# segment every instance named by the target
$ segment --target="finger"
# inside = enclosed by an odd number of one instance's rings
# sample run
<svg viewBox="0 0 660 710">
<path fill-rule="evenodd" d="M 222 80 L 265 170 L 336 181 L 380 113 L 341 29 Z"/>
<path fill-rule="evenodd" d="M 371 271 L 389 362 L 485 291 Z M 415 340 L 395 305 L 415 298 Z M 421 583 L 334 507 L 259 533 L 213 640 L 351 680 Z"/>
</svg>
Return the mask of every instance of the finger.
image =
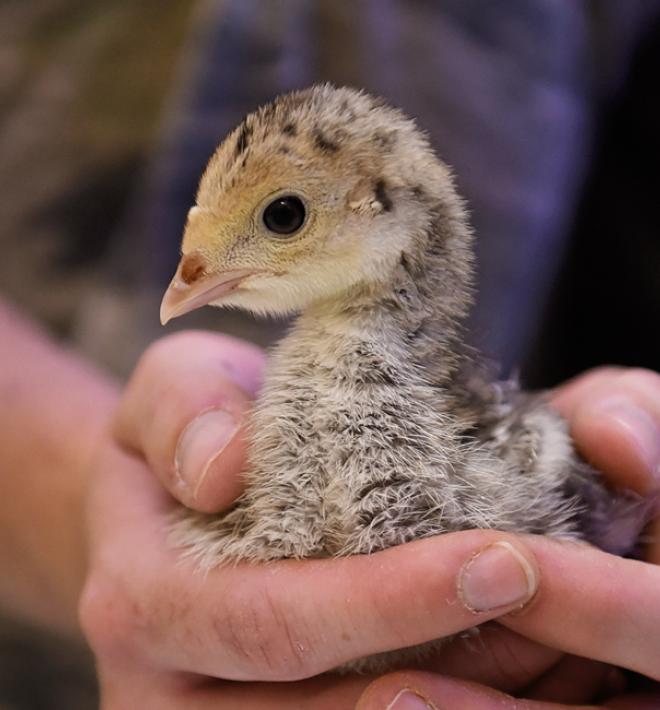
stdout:
<svg viewBox="0 0 660 710">
<path fill-rule="evenodd" d="M 534 642 L 494 622 L 489 622 L 454 639 L 419 668 L 424 670 L 479 683 L 506 692 L 516 692 L 526 687 L 533 681 L 557 665 L 563 655 L 560 651 Z"/>
<path fill-rule="evenodd" d="M 165 544 L 167 513 L 152 502 L 163 495 L 145 467 L 123 457 L 104 477 L 96 492 L 97 555 L 83 601 L 83 625 L 94 644 L 121 659 L 136 653 L 150 658 L 154 666 L 237 680 L 293 680 L 317 674 L 357 658 L 392 649 L 406 647 L 459 632 L 524 604 L 536 590 L 534 560 L 508 535 L 493 531 L 471 531 L 419 541 L 371 555 L 339 559 L 285 560 L 263 565 L 237 565 L 200 574 Z"/>
<path fill-rule="evenodd" d="M 486 687 L 437 675 L 420 672 L 400 672 L 383 676 L 369 685 L 356 705 L 356 710 L 455 710 L 522 710 L 568 710 L 569 705 L 549 703 L 542 701 L 522 699 L 518 700 Z M 570 705 L 573 710 L 579 707 L 583 710 L 596 710 L 594 706 L 583 706 Z"/>
<path fill-rule="evenodd" d="M 155 673 L 147 668 L 134 668 L 111 673 L 102 667 L 99 672 L 103 708 L 157 708 L 161 710 L 228 710 L 306 710 L 310 708 L 317 710 L 337 710 L 341 708 L 353 708 L 363 690 L 374 679 L 369 676 L 340 676 L 328 674 L 292 683 L 243 683 L 161 673 Z"/>
<path fill-rule="evenodd" d="M 407 550 L 394 549 L 368 557 L 328 560 L 284 561 L 261 566 L 246 565 L 216 570 L 202 577 L 180 565 L 177 575 L 166 582 L 152 583 L 141 594 L 147 606 L 145 627 L 157 632 L 145 638 L 144 650 L 160 666 L 236 680 L 292 680 L 308 677 L 371 654 L 406 647 L 454 634 L 517 606 L 529 596 L 528 588 L 516 589 L 515 600 L 478 614 L 464 606 L 457 591 L 457 579 L 462 566 L 478 549 L 495 540 L 477 536 L 467 540 L 457 539 L 425 541 Z M 490 569 L 490 584 L 513 587 L 510 577 L 523 577 L 514 560 L 510 565 L 501 560 L 502 570 Z M 169 633 L 163 638 L 162 628 Z"/>
<path fill-rule="evenodd" d="M 552 401 L 566 417 L 570 417 L 574 408 L 579 405 L 586 395 L 591 393 L 597 388 L 602 389 L 606 388 L 620 375 L 627 371 L 624 367 L 617 366 L 600 366 L 587 371 L 568 380 L 557 387 L 552 392 Z"/>
<path fill-rule="evenodd" d="M 660 375 L 646 370 L 613 368 L 601 368 L 579 377 L 558 389 L 552 402 L 569 419 L 574 439 L 582 454 L 617 484 L 645 493 L 657 488 L 660 484 Z M 648 542 L 645 552 L 645 559 L 660 565 L 660 520 L 656 520 L 648 527 L 645 538 Z"/>
<path fill-rule="evenodd" d="M 551 402 L 569 420 L 576 445 L 587 460 L 618 484 L 645 493 L 660 486 L 660 375 L 647 370 L 631 369 L 602 368 L 577 378 L 557 389 Z"/>
<path fill-rule="evenodd" d="M 331 674 L 316 677 L 292 683 L 246 683 L 226 681 L 219 681 L 208 683 L 194 694 L 177 698 L 173 708 L 191 707 L 188 700 L 205 703 L 198 710 L 237 710 L 304 710 L 340 710 L 353 708 L 358 700 L 361 693 L 372 679 L 368 676 L 339 676 Z"/>
<path fill-rule="evenodd" d="M 257 348 L 230 337 L 202 332 L 184 332 L 161 340 L 150 347 L 140 361 L 121 401 L 114 422 L 114 431 L 119 443 L 143 456 L 169 492 L 189 507 L 205 512 L 216 512 L 229 506 L 242 491 L 241 471 L 245 453 L 245 420 L 251 406 L 251 400 L 259 386 L 264 357 Z"/>
<path fill-rule="evenodd" d="M 128 675 L 125 671 L 108 682 L 105 673 L 100 673 L 105 696 L 114 696 L 114 704 L 118 707 L 134 707 L 143 705 L 146 699 L 153 703 L 158 698 L 157 706 L 163 710 L 170 708 L 189 708 L 193 710 L 218 710 L 240 708 L 244 710 L 289 710 L 293 708 L 323 710 L 336 710 L 340 708 L 353 708 L 365 688 L 374 680 L 373 676 L 325 674 L 297 682 L 283 683 L 250 683 L 226 681 L 180 679 L 176 681 L 164 674 L 158 674 L 155 678 L 141 669 L 133 669 Z M 492 632 L 514 634 L 505 629 L 491 627 Z M 500 656 L 500 660 L 511 667 L 511 660 Z M 490 682 L 484 678 L 480 681 L 490 686 Z M 530 660 L 530 667 L 534 667 L 534 656 Z M 462 667 L 463 672 L 469 672 L 468 667 Z M 532 643 L 527 641 L 527 648 Z M 534 674 L 541 672 L 532 670 Z"/>
<path fill-rule="evenodd" d="M 606 697 L 610 697 L 616 692 L 620 693 L 624 689 L 622 676 L 620 671 L 606 664 L 570 655 L 564 657 L 558 664 L 527 688 L 524 693 L 526 698 L 574 704 L 591 701 L 603 690 L 608 689 Z M 615 682 L 619 687 L 614 687 Z"/>
<path fill-rule="evenodd" d="M 660 587 L 660 568 L 643 562 L 619 558 L 582 544 L 557 542 L 548 538 L 525 536 L 525 542 L 534 552 L 541 570 L 541 582 L 538 594 L 522 613 L 500 617 L 499 622 L 536 641 L 575 655 L 583 656 L 640 672 L 654 679 L 660 679 L 660 616 L 657 609 L 657 591 Z"/>
</svg>

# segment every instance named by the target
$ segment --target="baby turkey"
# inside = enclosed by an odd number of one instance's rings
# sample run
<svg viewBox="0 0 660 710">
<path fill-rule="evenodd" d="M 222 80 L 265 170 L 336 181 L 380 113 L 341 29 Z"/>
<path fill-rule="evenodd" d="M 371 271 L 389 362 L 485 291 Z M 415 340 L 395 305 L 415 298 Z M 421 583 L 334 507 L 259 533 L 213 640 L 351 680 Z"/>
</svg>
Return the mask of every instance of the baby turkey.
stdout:
<svg viewBox="0 0 660 710">
<path fill-rule="evenodd" d="M 175 524 L 174 537 L 205 569 L 228 561 L 329 556 L 369 553 L 422 537 L 469 528 L 492 528 L 585 540 L 616 553 L 629 552 L 643 521 L 643 504 L 629 494 L 615 495 L 606 489 L 599 475 L 576 457 L 564 421 L 546 407 L 543 396 L 522 395 L 513 384 L 489 383 L 474 352 L 464 345 L 464 322 L 472 302 L 473 274 L 472 236 L 463 202 L 456 193 L 449 169 L 435 156 L 427 138 L 405 114 L 364 93 L 323 84 L 278 98 L 249 116 L 216 150 L 200 182 L 196 205 L 189 211 L 179 268 L 162 301 L 162 322 L 205 304 L 243 308 L 258 314 L 300 314 L 291 330 L 272 352 L 263 389 L 251 419 L 251 438 L 245 492 L 229 512 L 216 516 L 183 511 Z M 377 671 L 412 661 L 441 642 L 353 661 L 351 669 Z"/>
</svg>

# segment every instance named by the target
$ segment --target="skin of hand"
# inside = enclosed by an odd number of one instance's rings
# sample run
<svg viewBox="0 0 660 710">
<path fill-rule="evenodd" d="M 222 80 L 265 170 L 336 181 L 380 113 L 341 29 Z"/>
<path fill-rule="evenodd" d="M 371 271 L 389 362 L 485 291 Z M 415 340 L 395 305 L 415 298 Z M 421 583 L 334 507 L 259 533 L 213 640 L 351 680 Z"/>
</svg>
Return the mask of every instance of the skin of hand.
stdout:
<svg viewBox="0 0 660 710">
<path fill-rule="evenodd" d="M 240 473 L 244 454 L 246 414 L 260 383 L 263 354 L 244 343 L 205 333 L 184 333 L 161 340 L 144 355 L 123 397 L 113 426 L 119 445 L 108 447 L 98 457 L 90 505 L 91 566 L 81 604 L 82 625 L 97 655 L 105 708 L 133 707 L 139 702 L 167 707 L 327 708 L 439 707 L 499 707 L 499 691 L 524 692 L 531 698 L 586 703 L 598 688 L 613 681 L 611 663 L 658 678 L 660 625 L 657 598 L 660 569 L 642 562 L 619 559 L 583 545 L 489 531 L 468 531 L 415 542 L 367 557 L 296 561 L 218 569 L 203 575 L 168 546 L 163 530 L 173 502 L 163 489 L 190 506 L 206 512 L 224 510 L 241 490 Z M 660 377 L 642 371 L 600 370 L 568 383 L 554 400 L 569 418 L 586 458 L 608 458 L 612 479 L 647 490 L 653 487 L 654 447 L 660 422 Z M 364 676 L 315 676 L 353 657 L 413 644 L 460 631 L 497 617 L 500 623 L 483 625 L 479 638 L 459 639 L 449 645 L 428 665 L 462 681 L 421 672 L 389 674 L 377 680 Z M 652 423 L 647 430 L 633 424 L 624 404 Z M 601 449 L 614 441 L 619 458 L 609 459 Z M 416 688 L 410 705 L 401 691 Z M 595 442 L 594 431 L 610 435 Z M 528 707 L 562 707 L 540 703 Z"/>
<path fill-rule="evenodd" d="M 84 511 L 88 474 L 93 453 L 103 439 L 109 439 L 108 423 L 118 398 L 118 385 L 74 353 L 53 343 L 42 330 L 0 300 L 0 574 L 0 608 L 6 613 L 70 636 L 78 637 L 77 604 L 86 569 Z"/>
</svg>

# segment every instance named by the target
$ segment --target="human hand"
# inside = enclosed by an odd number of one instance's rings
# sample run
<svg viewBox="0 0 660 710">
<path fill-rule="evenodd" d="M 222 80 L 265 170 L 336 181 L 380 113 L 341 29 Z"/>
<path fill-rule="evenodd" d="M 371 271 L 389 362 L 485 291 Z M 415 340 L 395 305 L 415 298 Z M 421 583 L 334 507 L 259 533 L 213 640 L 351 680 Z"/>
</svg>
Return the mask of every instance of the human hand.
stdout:
<svg viewBox="0 0 660 710">
<path fill-rule="evenodd" d="M 533 702 L 532 698 L 572 703 L 589 701 L 597 690 L 613 690 L 621 680 L 615 669 L 586 660 L 593 658 L 626 668 L 634 668 L 660 681 L 660 604 L 657 593 L 660 576 L 657 568 L 636 561 L 622 560 L 583 546 L 559 544 L 548 541 L 546 551 L 532 543 L 543 578 L 538 595 L 521 614 L 504 616 L 499 621 L 522 634 L 578 656 L 568 655 L 524 692 L 528 700 L 518 702 L 491 689 L 425 673 L 388 674 L 371 684 L 357 705 L 360 710 L 387 708 L 397 709 L 430 707 L 484 710 L 505 707 L 532 709 L 568 706 Z M 582 454 L 615 483 L 645 494 L 658 489 L 660 482 L 660 376 L 649 371 L 604 367 L 579 377 L 556 390 L 552 404 L 569 420 L 575 441 Z M 622 694 L 605 703 L 605 707 L 640 710 L 660 707 L 660 687 L 644 694 Z M 660 561 L 660 529 L 657 519 L 648 529 L 645 559 L 656 564 Z"/>
<path fill-rule="evenodd" d="M 252 347 L 218 336 L 193 332 L 163 339 L 145 355 L 127 389 L 115 420 L 115 430 L 123 448 L 109 445 L 99 456 L 90 504 L 91 566 L 81 605 L 82 624 L 97 655 L 105 707 L 135 707 L 138 703 L 167 707 L 284 707 L 352 707 L 370 678 L 325 676 L 301 681 L 357 657 L 456 633 L 518 606 L 534 592 L 536 579 L 531 555 L 511 537 L 492 531 L 474 531 L 418 542 L 371 556 L 336 560 L 284 561 L 267 565 L 216 569 L 203 576 L 166 544 L 167 517 L 174 504 L 161 483 L 178 498 L 205 511 L 229 505 L 240 488 L 239 473 L 244 455 L 241 423 L 259 383 L 262 355 Z M 478 680 L 509 689 L 522 686 L 557 661 L 558 652 L 517 636 L 515 632 L 485 628 L 477 645 L 450 644 L 437 661 L 457 672 L 465 665 Z M 502 675 L 499 659 L 511 653 L 526 661 Z M 475 553 L 485 548 L 492 552 L 480 576 L 474 560 Z M 457 582 L 468 561 L 474 561 L 460 586 Z M 510 546 L 491 546 L 506 539 Z M 205 433 L 204 424 L 211 424 L 211 434 Z"/>
<path fill-rule="evenodd" d="M 491 532 L 473 531 L 417 543 L 413 567 L 409 549 L 389 550 L 369 559 L 310 561 L 269 566 L 270 576 L 257 567 L 233 577 L 223 569 L 202 580 L 189 567 L 183 570 L 163 541 L 164 516 L 170 504 L 144 466 L 117 451 L 108 453 L 96 492 L 97 560 L 82 607 L 85 625 L 99 656 L 105 696 L 119 706 L 158 697 L 159 707 L 199 704 L 232 707 L 239 701 L 247 707 L 309 707 L 351 707 L 369 678 L 325 678 L 286 684 L 212 683 L 196 674 L 245 679 L 293 679 L 329 668 L 349 658 L 452 633 L 509 609 L 502 608 L 475 616 L 461 607 L 455 580 L 470 552 L 504 536 Z M 124 399 L 117 427 L 123 442 L 146 457 L 171 491 L 204 510 L 218 509 L 229 503 L 241 486 L 213 480 L 217 477 L 236 481 L 242 458 L 241 430 L 214 463 L 222 463 L 223 471 L 208 468 L 203 483 L 183 488 L 173 465 L 178 438 L 193 415 L 221 403 L 237 420 L 250 399 L 220 375 L 222 361 L 243 363 L 233 374 L 248 389 L 257 387 L 259 366 L 254 352 L 236 352 L 237 343 L 198 333 L 166 340 L 143 361 Z M 478 649 L 462 643 L 449 645 L 436 666 L 458 675 L 468 667 L 471 678 L 511 690 L 521 688 L 558 660 L 557 652 L 524 639 L 509 630 L 485 628 Z M 253 628 L 239 620 L 256 603 L 262 628 L 259 636 L 278 660 L 278 668 L 264 668 L 255 657 L 255 639 L 240 639 Z M 292 656 L 287 634 L 299 639 L 302 629 L 322 634 L 335 648 L 314 649 L 303 661 Z M 236 669 L 236 636 L 227 653 L 225 636 L 218 633 L 217 618 L 233 619 L 243 651 L 253 648 Z M 346 644 L 335 631 L 346 624 L 359 634 Z M 132 553 L 141 540 L 140 548 L 154 552 L 144 564 Z M 272 607 L 264 609 L 264 590 L 274 576 L 280 585 L 266 595 Z M 115 517 L 118 509 L 127 523 L 133 510 L 132 522 L 117 531 Z M 434 606 L 433 597 L 450 601 L 451 623 L 445 602 Z M 503 588 L 492 569 L 489 586 Z M 162 646 L 169 622 L 170 651 Z M 508 650 L 510 668 L 501 668 Z M 346 610 L 347 589 L 354 598 Z M 442 559 L 446 566 L 438 571 L 436 559 Z M 200 436 L 208 454 L 210 441 Z M 409 607 L 414 594 L 421 603 Z M 185 498 L 197 489 L 197 499 Z M 383 590 L 388 590 L 386 605 L 382 600 Z M 126 472 L 120 484 L 118 471 Z M 279 610 L 279 621 L 270 617 Z M 176 619 L 173 624 L 163 609 Z"/>
<path fill-rule="evenodd" d="M 573 438 L 580 453 L 609 479 L 613 485 L 634 490 L 644 496 L 660 490 L 660 375 L 648 370 L 607 367 L 593 370 L 566 383 L 555 392 L 552 405 L 569 421 Z M 660 520 L 655 520 L 646 532 L 645 560 L 660 565 Z"/>
</svg>

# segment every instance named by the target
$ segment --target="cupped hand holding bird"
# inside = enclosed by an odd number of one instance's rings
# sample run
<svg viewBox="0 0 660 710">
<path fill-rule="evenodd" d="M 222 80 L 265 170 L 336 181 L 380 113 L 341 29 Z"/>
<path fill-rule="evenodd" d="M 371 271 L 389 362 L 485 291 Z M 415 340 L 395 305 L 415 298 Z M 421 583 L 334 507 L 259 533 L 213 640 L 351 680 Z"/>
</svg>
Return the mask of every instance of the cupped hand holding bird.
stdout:
<svg viewBox="0 0 660 710">
<path fill-rule="evenodd" d="M 105 707 L 235 708 L 352 707 L 425 707 L 498 708 L 504 691 L 562 703 L 588 702 L 599 687 L 619 681 L 608 664 L 629 668 L 659 680 L 660 610 L 657 599 L 660 570 L 651 564 L 616 558 L 581 544 L 487 531 L 466 531 L 414 542 L 365 557 L 294 561 L 214 569 L 203 575 L 181 561 L 166 541 L 165 522 L 173 503 L 162 487 L 182 502 L 201 511 L 224 510 L 240 491 L 244 441 L 242 421 L 259 386 L 263 356 L 251 346 L 210 334 L 190 333 L 163 339 L 145 355 L 126 391 L 114 424 L 119 446 L 101 454 L 91 499 L 92 540 L 90 574 L 81 606 L 82 622 L 98 658 Z M 660 377 L 644 371 L 607 370 L 591 373 L 560 389 L 554 401 L 571 422 L 577 444 L 588 459 L 596 460 L 613 480 L 645 491 L 655 485 L 660 407 Z M 382 677 L 317 675 L 352 658 L 453 634 L 491 619 L 477 639 L 459 638 L 441 650 L 424 671 Z M 644 708 L 642 699 L 620 699 L 619 707 Z M 522 613 L 506 614 L 531 597 Z M 651 546 L 648 560 L 658 561 L 660 552 Z"/>
</svg>

